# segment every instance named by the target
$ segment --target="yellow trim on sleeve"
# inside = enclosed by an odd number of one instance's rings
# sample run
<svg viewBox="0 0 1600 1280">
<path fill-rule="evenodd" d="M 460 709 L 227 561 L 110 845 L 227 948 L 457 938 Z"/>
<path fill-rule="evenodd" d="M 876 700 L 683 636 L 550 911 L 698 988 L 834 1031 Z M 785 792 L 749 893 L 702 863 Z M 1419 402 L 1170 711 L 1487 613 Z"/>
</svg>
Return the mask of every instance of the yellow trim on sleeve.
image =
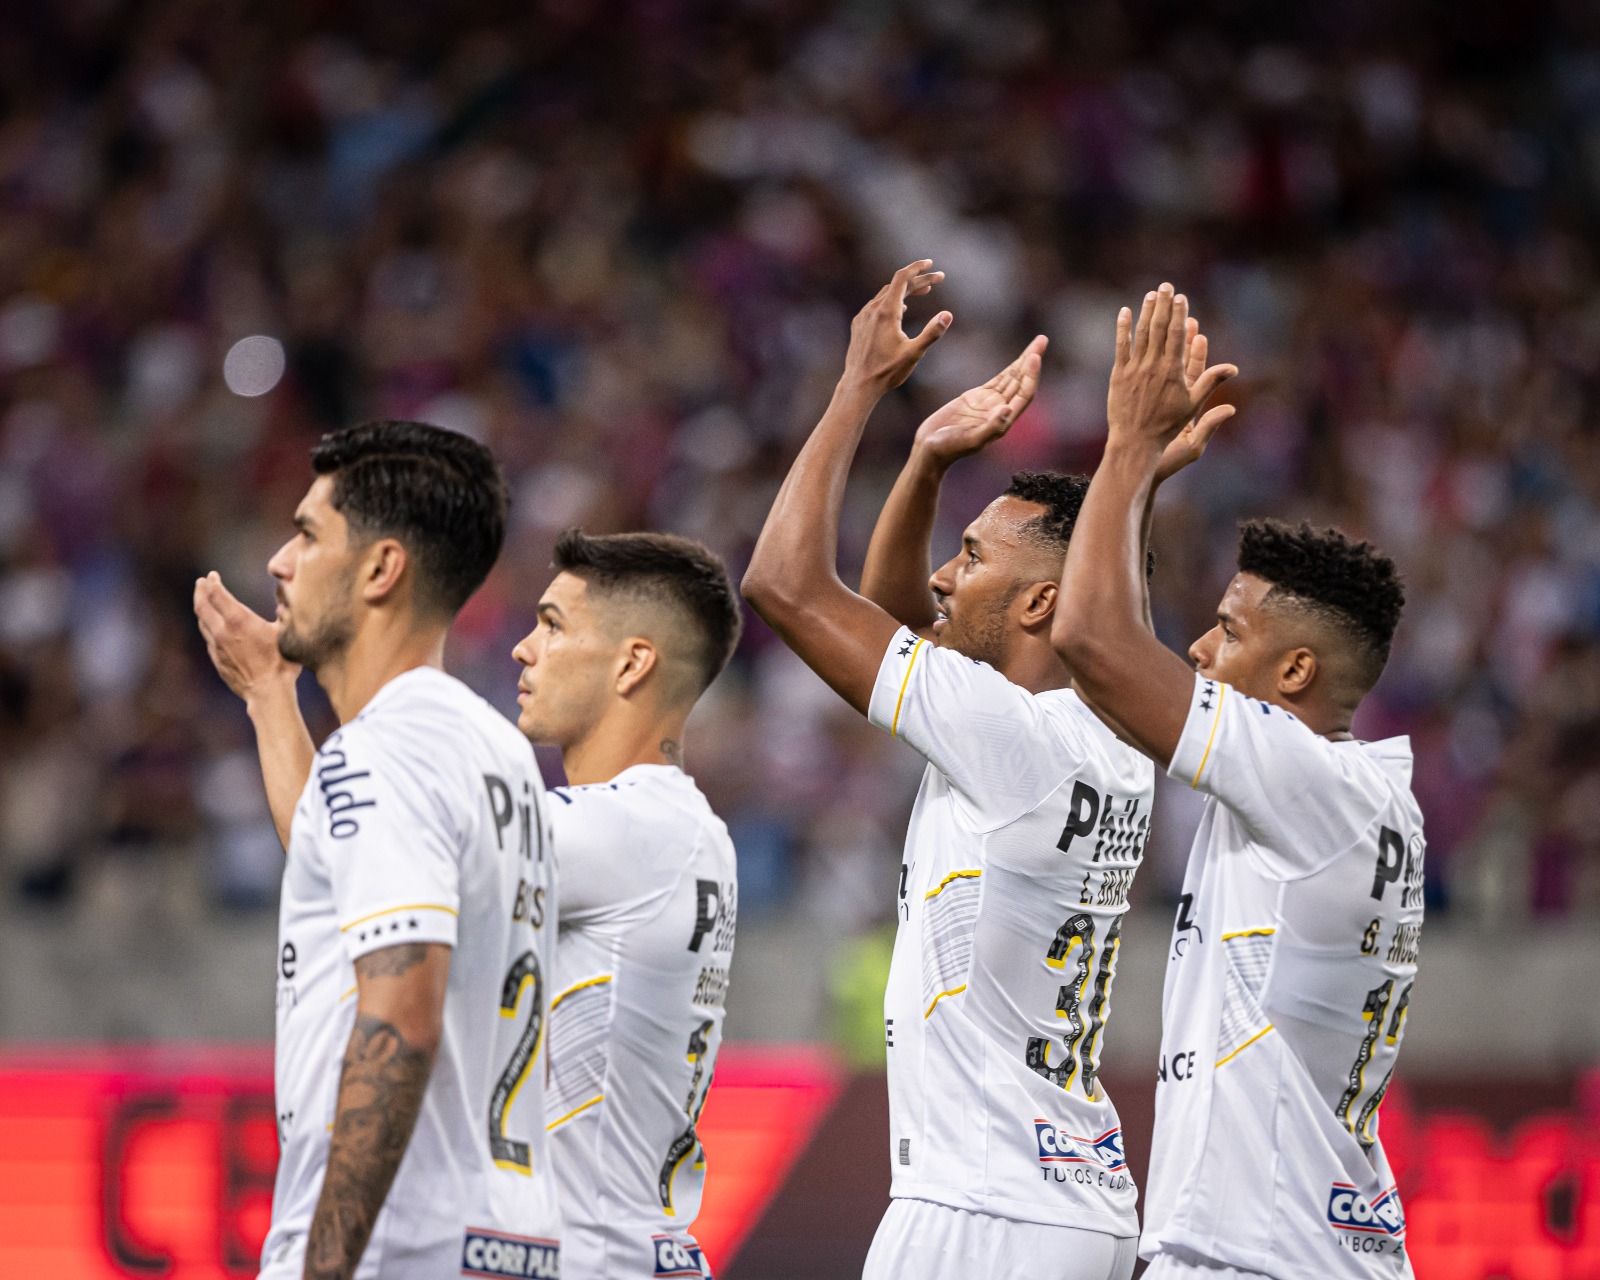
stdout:
<svg viewBox="0 0 1600 1280">
<path fill-rule="evenodd" d="M 1261 927 L 1225 933 L 1220 940 L 1225 941 L 1242 937 L 1267 936 L 1275 934 L 1275 927 Z"/>
<path fill-rule="evenodd" d="M 1258 1041 L 1275 1028 L 1271 1023 L 1260 1032 L 1231 1053 L 1213 1065 L 1218 1068 L 1235 1058 L 1246 1049 Z"/>
<path fill-rule="evenodd" d="M 547 1132 L 566 1122 L 591 1107 L 603 1101 L 604 1093 L 597 1095 L 555 1120 L 547 1124 Z"/>
<path fill-rule="evenodd" d="M 605 974 L 575 984 L 555 996 L 550 1005 L 551 1013 L 568 996 L 582 989 L 611 982 L 614 976 L 610 974 Z"/>
<path fill-rule="evenodd" d="M 897 737 L 898 720 L 911 673 L 921 648 L 926 642 L 924 638 L 919 637 L 914 645 L 908 660 L 906 669 L 898 695 L 891 723 L 891 735 Z"/>
<path fill-rule="evenodd" d="M 352 986 L 339 996 L 338 1003 L 342 1003 L 352 995 L 356 994 L 359 989 L 359 984 Z"/>
<path fill-rule="evenodd" d="M 929 1017 L 939 1001 L 948 996 L 953 996 L 967 990 L 967 984 L 963 984 L 953 989 L 939 993 L 930 1004 L 924 1015 L 925 1020 Z"/>
<path fill-rule="evenodd" d="M 373 912 L 358 918 L 340 927 L 341 933 L 347 932 L 368 921 L 384 915 L 413 910 L 431 910 L 443 912 L 456 917 L 460 914 L 456 909 L 440 904 L 422 904 L 406 904 Z"/>
<path fill-rule="evenodd" d="M 969 878 L 980 878 L 983 871 L 976 869 L 966 869 L 953 872 L 947 875 L 936 887 L 925 894 L 925 900 L 930 900 L 939 894 L 954 880 Z"/>
<path fill-rule="evenodd" d="M 1199 765 L 1191 782 L 1191 789 L 1196 789 L 1210 755 L 1219 723 L 1227 686 L 1227 684 L 1218 682 L 1218 698 L 1217 705 L 1206 747 Z"/>
</svg>

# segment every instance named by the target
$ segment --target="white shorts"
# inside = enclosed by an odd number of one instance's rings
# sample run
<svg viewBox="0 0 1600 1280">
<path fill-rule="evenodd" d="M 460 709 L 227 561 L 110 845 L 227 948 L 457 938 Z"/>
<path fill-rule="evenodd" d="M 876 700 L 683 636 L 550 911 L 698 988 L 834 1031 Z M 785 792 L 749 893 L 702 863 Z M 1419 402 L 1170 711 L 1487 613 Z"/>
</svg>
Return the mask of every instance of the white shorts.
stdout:
<svg viewBox="0 0 1600 1280">
<path fill-rule="evenodd" d="M 1129 1280 L 1136 1259 L 1137 1237 L 1121 1238 L 1093 1230 L 1017 1221 L 914 1199 L 895 1198 L 877 1230 L 864 1267 L 863 1280 L 1007 1280 L 1024 1275 L 1030 1280 Z"/>
</svg>

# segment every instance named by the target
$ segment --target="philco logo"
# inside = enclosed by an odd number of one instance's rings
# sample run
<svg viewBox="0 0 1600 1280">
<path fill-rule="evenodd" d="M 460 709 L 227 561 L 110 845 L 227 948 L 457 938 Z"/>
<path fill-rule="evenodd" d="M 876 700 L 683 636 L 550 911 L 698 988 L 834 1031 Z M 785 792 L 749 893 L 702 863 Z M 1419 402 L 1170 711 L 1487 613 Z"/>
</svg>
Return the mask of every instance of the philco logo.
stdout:
<svg viewBox="0 0 1600 1280">
<path fill-rule="evenodd" d="M 1036 1118 L 1034 1124 L 1038 1149 L 1038 1157 L 1041 1163 L 1094 1163 L 1110 1170 L 1120 1170 L 1126 1167 L 1120 1127 L 1109 1131 L 1094 1140 L 1069 1134 L 1046 1120 Z"/>
<path fill-rule="evenodd" d="M 559 1246 L 556 1241 L 488 1232 L 480 1229 L 471 1229 L 465 1234 L 462 1268 L 462 1275 L 491 1278 L 495 1280 L 559 1280 Z"/>
<path fill-rule="evenodd" d="M 1327 1215 L 1330 1225 L 1338 1230 L 1383 1235 L 1398 1239 L 1404 1237 L 1406 1228 L 1405 1218 L 1397 1190 L 1392 1187 L 1370 1204 L 1352 1184 L 1334 1183 L 1331 1189 Z"/>
<path fill-rule="evenodd" d="M 664 1235 L 654 1235 L 652 1239 L 655 1255 L 654 1277 L 701 1277 L 705 1275 L 702 1252 L 698 1244 Z"/>
</svg>

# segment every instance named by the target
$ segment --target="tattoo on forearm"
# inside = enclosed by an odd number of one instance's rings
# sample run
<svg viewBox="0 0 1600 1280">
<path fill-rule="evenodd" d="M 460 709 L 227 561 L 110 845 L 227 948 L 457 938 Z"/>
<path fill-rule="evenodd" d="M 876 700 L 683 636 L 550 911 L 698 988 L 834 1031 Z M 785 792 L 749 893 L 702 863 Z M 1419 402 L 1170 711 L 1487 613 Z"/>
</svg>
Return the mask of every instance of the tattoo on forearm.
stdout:
<svg viewBox="0 0 1600 1280">
<path fill-rule="evenodd" d="M 680 744 L 675 740 L 668 738 L 661 740 L 659 749 L 668 762 L 680 768 L 683 768 L 683 758 Z"/>
<path fill-rule="evenodd" d="M 427 959 L 429 943 L 407 943 L 384 948 L 367 954 L 358 959 L 354 966 L 358 977 L 365 978 L 401 976 Z"/>
<path fill-rule="evenodd" d="M 308 1236 L 303 1280 L 350 1280 L 367 1245 L 378 1215 L 412 1135 L 433 1064 L 434 1052 L 410 1045 L 389 1021 L 359 1013 L 343 1060 L 336 1116 L 324 1182 Z M 407 945 L 370 954 L 363 962 L 397 952 L 418 952 L 406 967 L 421 960 L 424 944 Z"/>
</svg>

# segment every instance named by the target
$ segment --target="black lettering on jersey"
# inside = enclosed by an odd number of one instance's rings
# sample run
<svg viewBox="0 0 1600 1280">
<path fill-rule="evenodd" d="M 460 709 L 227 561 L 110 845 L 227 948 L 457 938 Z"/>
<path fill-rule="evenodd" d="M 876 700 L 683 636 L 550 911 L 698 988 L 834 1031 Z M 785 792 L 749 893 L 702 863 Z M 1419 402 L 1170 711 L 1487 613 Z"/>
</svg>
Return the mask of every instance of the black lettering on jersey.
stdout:
<svg viewBox="0 0 1600 1280">
<path fill-rule="evenodd" d="M 698 954 L 703 938 L 716 923 L 721 903 L 721 891 L 717 880 L 696 879 L 696 920 L 693 934 L 687 949 Z"/>
<path fill-rule="evenodd" d="M 360 800 L 348 788 L 348 784 L 359 779 L 370 777 L 370 771 L 349 769 L 348 759 L 342 749 L 325 746 L 318 756 L 317 779 L 330 820 L 329 833 L 334 839 L 347 839 L 359 831 L 358 821 L 351 815 L 357 809 L 376 806 L 376 801 L 371 799 Z"/>
<path fill-rule="evenodd" d="M 1403 868 L 1405 845 L 1400 833 L 1386 826 L 1381 828 L 1379 840 L 1379 849 L 1371 895 L 1373 899 L 1382 901 L 1387 885 L 1398 880 Z"/>
<path fill-rule="evenodd" d="M 517 802 L 517 816 L 522 819 L 522 845 L 517 851 L 525 858 L 533 858 L 533 784 L 523 781 L 522 788 L 523 798 Z M 539 849 L 539 861 L 544 861 L 544 851 Z"/>
<path fill-rule="evenodd" d="M 498 849 L 504 850 L 504 833 L 514 819 L 515 811 L 511 789 L 503 779 L 491 774 L 484 774 L 484 778 L 490 802 L 492 815 L 495 823 Z"/>
<path fill-rule="evenodd" d="M 1171 955 L 1175 958 L 1182 957 L 1190 940 L 1190 933 L 1194 935 L 1193 940 L 1203 944 L 1204 940 L 1203 931 L 1193 916 L 1192 911 L 1196 895 L 1190 893 L 1180 895 L 1178 903 L 1178 913 L 1174 928 L 1174 938 Z"/>
<path fill-rule="evenodd" d="M 1161 1055 L 1158 1064 L 1158 1083 L 1166 1083 L 1169 1079 L 1180 1082 L 1192 1079 L 1194 1075 L 1195 1050 L 1178 1052 L 1171 1055 Z"/>
<path fill-rule="evenodd" d="M 534 928 L 542 928 L 545 916 L 545 891 L 543 887 L 537 887 L 524 880 L 519 882 L 515 899 L 512 920 L 517 923 L 525 919 L 529 920 Z"/>
<path fill-rule="evenodd" d="M 282 947 L 280 955 L 280 973 L 285 980 L 292 979 L 295 975 L 297 967 L 297 951 L 292 941 L 285 941 Z"/>
<path fill-rule="evenodd" d="M 1056 846 L 1064 853 L 1069 852 L 1074 836 L 1087 836 L 1094 831 L 1102 799 L 1094 789 L 1081 781 L 1074 781 L 1068 819 Z"/>
<path fill-rule="evenodd" d="M 1424 841 L 1420 833 L 1413 835 L 1407 847 L 1400 905 L 1403 910 L 1422 905 L 1424 890 Z"/>
</svg>

